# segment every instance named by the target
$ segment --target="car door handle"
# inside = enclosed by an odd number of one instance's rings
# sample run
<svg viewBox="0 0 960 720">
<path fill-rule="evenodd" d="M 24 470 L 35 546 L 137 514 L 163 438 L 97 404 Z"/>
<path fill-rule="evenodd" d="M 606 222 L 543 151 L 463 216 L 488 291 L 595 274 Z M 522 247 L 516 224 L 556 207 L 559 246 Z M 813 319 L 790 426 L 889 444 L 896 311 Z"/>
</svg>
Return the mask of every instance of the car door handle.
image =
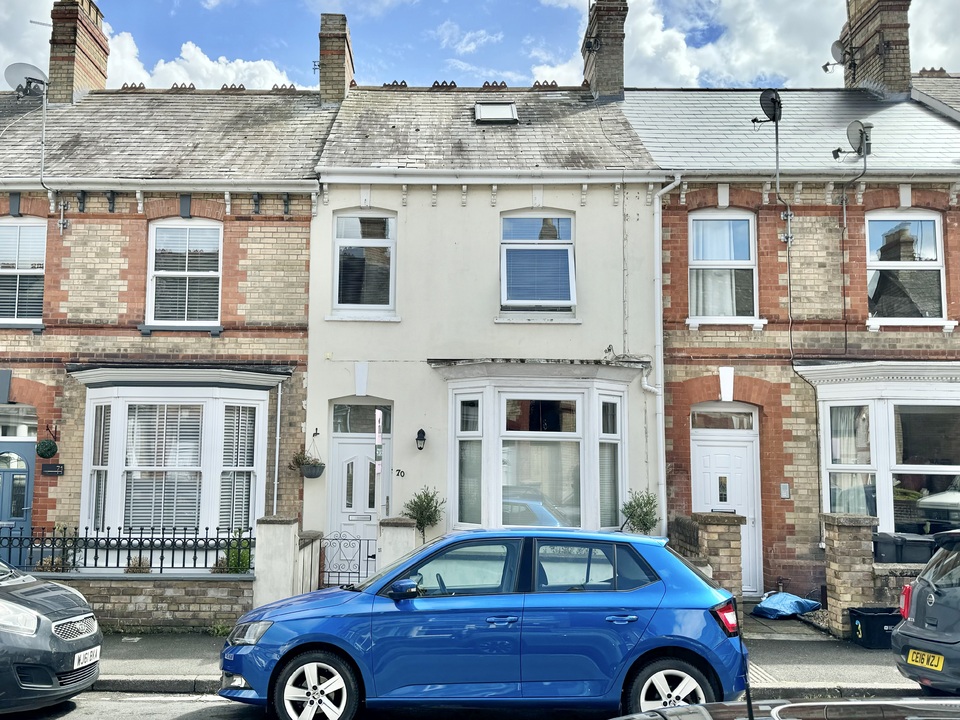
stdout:
<svg viewBox="0 0 960 720">
<path fill-rule="evenodd" d="M 630 623 L 638 621 L 638 616 L 634 615 L 610 615 L 605 618 L 606 621 L 615 624 L 621 625 Z"/>
<path fill-rule="evenodd" d="M 498 626 L 506 626 L 515 623 L 519 620 L 518 616 L 508 615 L 510 616 L 491 616 L 486 618 L 487 623 Z"/>
</svg>

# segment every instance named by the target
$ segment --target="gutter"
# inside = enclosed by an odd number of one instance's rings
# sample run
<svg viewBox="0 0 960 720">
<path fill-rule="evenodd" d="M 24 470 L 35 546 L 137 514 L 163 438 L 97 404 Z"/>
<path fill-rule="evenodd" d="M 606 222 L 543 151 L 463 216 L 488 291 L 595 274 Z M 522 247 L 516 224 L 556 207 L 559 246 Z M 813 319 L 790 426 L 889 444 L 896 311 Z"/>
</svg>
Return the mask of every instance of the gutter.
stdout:
<svg viewBox="0 0 960 720">
<path fill-rule="evenodd" d="M 657 499 L 663 514 L 660 519 L 659 534 L 667 536 L 666 456 L 665 447 L 664 349 L 663 332 L 663 259 L 662 208 L 663 196 L 677 187 L 681 181 L 681 173 L 675 173 L 673 181 L 656 193 L 654 207 L 654 232 L 655 236 L 654 275 L 653 289 L 654 295 L 655 332 L 654 375 L 660 386 L 649 384 L 648 375 L 644 374 L 641 384 L 642 389 L 655 395 L 656 399 L 657 457 L 656 469 L 657 477 Z"/>
<path fill-rule="evenodd" d="M 564 170 L 535 168 L 514 169 L 445 170 L 417 167 L 316 167 L 317 179 L 322 183 L 363 184 L 392 184 L 403 179 L 413 184 L 529 184 L 537 179 L 561 183 L 586 183 L 607 182 L 616 183 L 641 182 L 664 182 L 663 172 L 658 170 L 628 170 L 617 168 Z"/>
<path fill-rule="evenodd" d="M 225 191 L 240 192 L 287 192 L 308 194 L 317 191 L 316 179 L 291 181 L 273 180 L 256 181 L 248 178 L 235 180 L 223 179 L 167 179 L 159 180 L 127 178 L 44 177 L 43 184 L 60 192 L 82 190 L 96 192 L 132 192 L 137 190 L 174 192 L 181 191 L 191 191 L 199 193 L 216 193 Z M 6 191 L 28 191 L 41 189 L 36 177 L 0 178 L 0 186 Z"/>
</svg>

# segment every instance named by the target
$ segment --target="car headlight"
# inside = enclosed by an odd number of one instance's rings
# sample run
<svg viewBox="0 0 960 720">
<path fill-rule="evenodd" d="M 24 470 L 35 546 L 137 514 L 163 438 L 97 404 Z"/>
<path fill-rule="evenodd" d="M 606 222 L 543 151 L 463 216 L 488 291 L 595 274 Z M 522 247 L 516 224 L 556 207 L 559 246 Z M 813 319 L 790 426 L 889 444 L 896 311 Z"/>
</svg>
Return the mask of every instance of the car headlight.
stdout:
<svg viewBox="0 0 960 720">
<path fill-rule="evenodd" d="M 236 625 L 227 638 L 227 642 L 233 645 L 255 645 L 272 624 L 270 621 L 259 621 L 261 622 L 243 623 Z"/>
<path fill-rule="evenodd" d="M 4 631 L 24 635 L 34 635 L 39 627 L 40 617 L 32 611 L 22 606 L 2 600 L 0 600 L 0 631 Z"/>
</svg>

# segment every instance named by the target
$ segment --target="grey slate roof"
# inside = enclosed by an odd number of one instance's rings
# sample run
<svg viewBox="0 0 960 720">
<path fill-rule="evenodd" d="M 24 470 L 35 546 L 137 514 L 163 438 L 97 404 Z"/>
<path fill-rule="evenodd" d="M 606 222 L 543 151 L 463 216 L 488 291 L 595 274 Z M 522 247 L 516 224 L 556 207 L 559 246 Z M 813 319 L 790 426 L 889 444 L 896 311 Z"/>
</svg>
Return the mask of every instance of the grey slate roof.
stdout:
<svg viewBox="0 0 960 720">
<path fill-rule="evenodd" d="M 321 173 L 328 169 L 410 168 L 426 170 L 597 170 L 620 168 L 631 170 L 657 169 L 616 104 L 597 104 L 588 91 L 578 89 L 536 90 L 505 90 L 401 88 L 351 88 L 332 128 L 318 168 Z M 519 124 L 476 124 L 474 116 L 475 101 L 515 101 Z"/>
<path fill-rule="evenodd" d="M 45 177 L 54 178 L 178 180 L 223 182 L 300 180 L 316 178 L 314 168 L 337 107 L 321 105 L 318 93 L 298 91 L 259 92 L 255 91 L 92 91 L 75 104 L 48 105 Z M 13 92 L 0 95 L 0 180 L 38 176 L 41 117 L 39 97 L 17 101 Z"/>
<path fill-rule="evenodd" d="M 849 153 L 836 162 L 832 156 L 833 149 L 851 150 L 846 134 L 847 125 L 855 120 L 874 123 L 872 153 L 867 159 L 868 174 L 956 176 L 960 168 L 960 124 L 914 101 L 884 102 L 863 90 L 779 90 L 783 109 L 779 126 L 781 175 L 835 176 L 839 179 L 855 177 L 862 170 L 863 160 Z M 623 104 L 624 112 L 656 162 L 666 170 L 734 175 L 751 174 L 772 176 L 776 163 L 774 123 L 754 126 L 752 118 L 766 119 L 759 105 L 760 90 L 661 90 L 627 89 Z"/>
<path fill-rule="evenodd" d="M 916 99 L 937 109 L 948 112 L 954 119 L 960 120 L 960 75 L 930 76 L 932 75 L 915 74 L 912 78 L 912 84 L 914 95 Z"/>
</svg>

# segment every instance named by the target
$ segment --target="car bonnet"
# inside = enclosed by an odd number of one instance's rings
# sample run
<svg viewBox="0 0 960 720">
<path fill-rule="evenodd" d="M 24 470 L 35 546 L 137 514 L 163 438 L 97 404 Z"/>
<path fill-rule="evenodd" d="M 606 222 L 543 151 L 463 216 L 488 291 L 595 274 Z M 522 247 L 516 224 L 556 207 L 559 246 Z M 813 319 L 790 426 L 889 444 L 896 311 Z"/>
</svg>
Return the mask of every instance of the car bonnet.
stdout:
<svg viewBox="0 0 960 720">
<path fill-rule="evenodd" d="M 0 599 L 25 607 L 39 614 L 52 619 L 57 619 L 77 614 L 81 611 L 90 612 L 90 606 L 73 590 L 52 582 L 37 579 L 28 575 L 22 575 L 0 583 Z"/>
<path fill-rule="evenodd" d="M 310 613 L 327 608 L 341 605 L 363 594 L 356 591 L 350 591 L 339 588 L 326 588 L 308 593 L 275 601 L 256 608 L 245 614 L 238 622 L 255 622 L 261 620 L 277 620 L 290 615 L 304 613 Z"/>
</svg>

